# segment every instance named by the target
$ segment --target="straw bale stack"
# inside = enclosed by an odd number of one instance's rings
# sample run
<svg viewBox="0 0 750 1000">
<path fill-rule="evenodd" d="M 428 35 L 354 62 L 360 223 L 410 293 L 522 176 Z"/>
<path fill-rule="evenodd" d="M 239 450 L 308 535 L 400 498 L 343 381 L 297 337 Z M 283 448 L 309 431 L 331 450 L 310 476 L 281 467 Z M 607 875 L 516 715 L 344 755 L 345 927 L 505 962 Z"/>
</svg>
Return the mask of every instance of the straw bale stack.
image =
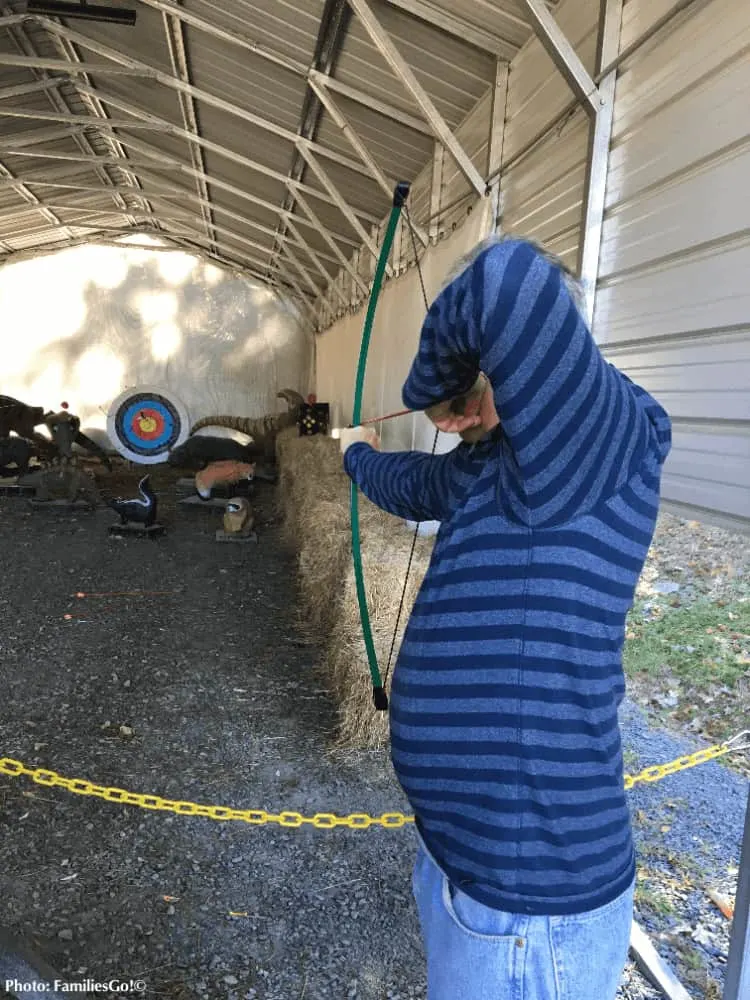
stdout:
<svg viewBox="0 0 750 1000">
<path fill-rule="evenodd" d="M 351 558 L 350 481 L 343 471 L 338 442 L 322 435 L 298 437 L 295 429 L 283 430 L 277 437 L 280 502 L 286 540 L 296 548 L 302 605 L 298 615 L 299 624 L 323 647 L 322 675 L 338 706 L 338 744 L 352 748 L 382 747 L 388 739 L 387 715 L 374 709 Z M 360 494 L 360 528 L 365 584 L 373 637 L 381 673 L 385 671 L 393 639 L 413 535 L 401 520 L 383 512 Z M 403 632 L 430 558 L 433 540 L 418 538 L 392 657 L 394 663 Z"/>
</svg>

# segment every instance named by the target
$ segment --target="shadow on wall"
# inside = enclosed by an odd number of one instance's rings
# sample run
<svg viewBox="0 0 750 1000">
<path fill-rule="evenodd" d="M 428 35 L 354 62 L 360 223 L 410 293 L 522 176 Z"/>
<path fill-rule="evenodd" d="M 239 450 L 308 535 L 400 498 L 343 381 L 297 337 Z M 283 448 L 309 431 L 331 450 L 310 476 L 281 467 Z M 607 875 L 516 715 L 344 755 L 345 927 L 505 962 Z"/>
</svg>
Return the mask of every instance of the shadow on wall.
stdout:
<svg viewBox="0 0 750 1000">
<path fill-rule="evenodd" d="M 146 385 L 172 391 L 185 403 L 191 422 L 218 412 L 259 417 L 282 407 L 275 392 L 288 386 L 306 394 L 311 378 L 312 352 L 296 312 L 265 287 L 227 272 L 194 255 L 176 251 L 105 247 L 91 245 L 13 264 L 0 270 L 0 390 L 32 404 L 56 409 L 64 399 L 81 418 L 84 431 L 102 442 L 110 403 L 125 389 Z"/>
</svg>

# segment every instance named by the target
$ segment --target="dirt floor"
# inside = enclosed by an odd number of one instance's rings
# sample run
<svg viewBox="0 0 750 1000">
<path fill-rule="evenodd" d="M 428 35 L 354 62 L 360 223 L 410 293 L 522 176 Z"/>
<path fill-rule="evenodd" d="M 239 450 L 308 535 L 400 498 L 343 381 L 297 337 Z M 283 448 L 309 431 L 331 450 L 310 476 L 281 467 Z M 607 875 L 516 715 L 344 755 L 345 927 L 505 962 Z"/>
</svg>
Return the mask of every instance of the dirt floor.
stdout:
<svg viewBox="0 0 750 1000">
<path fill-rule="evenodd" d="M 386 755 L 331 753 L 332 706 L 313 674 L 316 653 L 293 630 L 295 591 L 293 557 L 281 549 L 275 522 L 275 487 L 259 482 L 256 489 L 259 542 L 240 547 L 213 541 L 221 512 L 176 509 L 169 471 L 155 474 L 166 536 L 158 541 L 109 539 L 113 514 L 30 509 L 26 499 L 0 500 L 0 549 L 4 566 L 13 566 L 0 588 L 2 678 L 0 755 L 99 783 L 204 803 L 305 813 L 409 811 L 392 777 Z M 422 957 L 408 879 L 415 849 L 410 831 L 291 830 L 214 822 L 125 807 L 0 775 L 0 886 L 4 924 L 34 939 L 54 966 L 72 981 L 143 978 L 151 995 L 176 998 L 421 997 Z M 74 594 L 136 591 L 166 591 L 155 596 L 75 598 Z"/>
<path fill-rule="evenodd" d="M 283 548 L 276 520 L 275 487 L 259 481 L 255 490 L 259 543 L 239 546 L 215 543 L 221 512 L 177 508 L 171 469 L 153 473 L 167 534 L 161 540 L 114 540 L 107 535 L 114 514 L 31 509 L 25 499 L 0 499 L 0 556 L 6 571 L 0 583 L 0 755 L 102 784 L 189 801 L 264 810 L 377 814 L 409 809 L 391 773 L 387 752 L 339 753 L 332 750 L 333 708 L 314 671 L 318 652 L 293 629 L 296 597 L 293 554 Z M 143 980 L 147 996 L 186 1000 L 350 1000 L 425 1000 L 423 957 L 409 881 L 415 849 L 412 831 L 284 829 L 170 815 L 102 801 L 0 775 L 0 923 L 26 935 L 68 981 Z M 696 796 L 708 785 L 715 794 L 725 776 L 737 805 L 720 861 L 724 870 L 737 853 L 743 786 L 738 776 L 714 763 L 692 772 Z M 646 764 L 676 755 L 672 743 L 656 742 L 637 719 L 626 726 Z M 665 782 L 641 791 L 633 803 L 656 816 L 657 799 L 680 793 Z M 634 1000 L 655 996 L 629 965 L 620 996 Z M 107 492 L 128 492 L 139 476 L 120 476 Z M 153 591 L 137 596 L 74 596 Z M 723 952 L 727 932 L 710 940 Z"/>
</svg>

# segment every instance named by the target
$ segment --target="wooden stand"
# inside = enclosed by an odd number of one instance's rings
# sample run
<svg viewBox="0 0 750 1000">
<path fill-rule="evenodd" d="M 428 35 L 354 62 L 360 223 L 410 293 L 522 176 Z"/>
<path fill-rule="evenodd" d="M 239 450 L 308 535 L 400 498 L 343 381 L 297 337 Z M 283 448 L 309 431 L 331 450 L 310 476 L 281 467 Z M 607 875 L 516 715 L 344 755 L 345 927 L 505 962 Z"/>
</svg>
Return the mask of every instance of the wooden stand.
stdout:
<svg viewBox="0 0 750 1000">
<path fill-rule="evenodd" d="M 246 535 L 238 534 L 227 534 L 222 528 L 216 531 L 215 537 L 217 542 L 240 543 L 257 543 L 258 539 L 257 534 L 253 531 Z"/>
<path fill-rule="evenodd" d="M 199 495 L 195 494 L 194 495 L 182 498 L 177 501 L 179 506 L 184 506 L 200 508 L 204 508 L 208 510 L 215 510 L 219 509 L 223 511 L 226 507 L 227 499 L 213 497 L 207 500 L 203 500 Z"/>
<path fill-rule="evenodd" d="M 55 509 L 63 509 L 69 511 L 75 511 L 84 510 L 93 511 L 97 508 L 92 506 L 88 501 L 80 499 L 71 502 L 64 498 L 60 498 L 48 500 L 43 500 L 33 497 L 30 501 L 32 507 L 36 509 L 42 509 L 46 508 Z"/>
<path fill-rule="evenodd" d="M 148 527 L 135 523 L 128 523 L 124 524 L 115 524 L 110 526 L 109 531 L 109 536 L 120 537 L 151 538 L 162 537 L 165 533 L 165 528 L 162 524 L 156 523 Z"/>
<path fill-rule="evenodd" d="M 0 481 L 0 497 L 33 497 L 36 491 L 35 487 L 29 486 L 19 486 L 16 482 Z"/>
</svg>

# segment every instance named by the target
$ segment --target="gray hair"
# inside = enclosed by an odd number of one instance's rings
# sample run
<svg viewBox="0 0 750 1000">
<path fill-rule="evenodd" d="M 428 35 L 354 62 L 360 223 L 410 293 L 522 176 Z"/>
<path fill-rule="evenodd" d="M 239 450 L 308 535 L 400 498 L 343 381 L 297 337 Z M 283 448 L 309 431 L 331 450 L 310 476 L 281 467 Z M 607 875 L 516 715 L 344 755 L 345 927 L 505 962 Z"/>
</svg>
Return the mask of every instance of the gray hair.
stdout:
<svg viewBox="0 0 750 1000">
<path fill-rule="evenodd" d="M 579 312 L 583 312 L 585 305 L 585 299 L 584 290 L 580 281 L 561 258 L 551 252 L 533 239 L 522 238 L 528 243 L 552 266 L 558 269 L 562 275 L 566 287 Z M 470 250 L 455 261 L 449 270 L 440 287 L 441 292 L 467 269 L 483 252 L 493 246 L 501 244 L 510 239 L 519 238 L 503 233 L 493 233 L 483 239 Z"/>
</svg>

